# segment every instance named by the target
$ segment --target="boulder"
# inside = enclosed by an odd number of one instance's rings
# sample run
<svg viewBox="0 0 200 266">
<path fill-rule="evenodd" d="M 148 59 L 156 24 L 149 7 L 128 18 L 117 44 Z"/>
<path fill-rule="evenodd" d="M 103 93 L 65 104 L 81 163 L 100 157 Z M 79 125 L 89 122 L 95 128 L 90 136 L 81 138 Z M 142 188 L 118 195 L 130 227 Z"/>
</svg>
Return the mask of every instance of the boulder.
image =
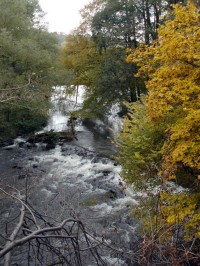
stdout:
<svg viewBox="0 0 200 266">
<path fill-rule="evenodd" d="M 103 189 L 108 192 L 109 192 L 110 195 L 112 199 L 119 198 L 124 198 L 125 196 L 124 192 L 121 188 L 114 184 L 111 184 L 103 183 L 99 185 L 100 190 L 101 189 Z"/>
</svg>

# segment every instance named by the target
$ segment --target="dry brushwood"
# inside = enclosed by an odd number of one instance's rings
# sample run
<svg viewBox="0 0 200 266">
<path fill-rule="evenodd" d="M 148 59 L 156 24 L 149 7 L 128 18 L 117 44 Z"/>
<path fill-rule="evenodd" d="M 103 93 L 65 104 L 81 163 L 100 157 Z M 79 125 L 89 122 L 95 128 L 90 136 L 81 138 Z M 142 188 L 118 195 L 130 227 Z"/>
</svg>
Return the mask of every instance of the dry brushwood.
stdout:
<svg viewBox="0 0 200 266">
<path fill-rule="evenodd" d="M 76 215 L 74 209 L 70 218 L 65 219 L 60 222 L 54 220 L 46 215 L 41 213 L 30 205 L 26 196 L 22 196 L 18 190 L 9 188 L 9 192 L 8 192 L 0 186 L 1 199 L 3 199 L 2 194 L 8 199 L 16 201 L 19 208 L 19 214 L 10 221 L 6 223 L 6 229 L 4 234 L 0 234 L 0 240 L 1 244 L 0 251 L 0 263 L 5 266 L 11 265 L 12 254 L 13 255 L 18 247 L 20 247 L 20 251 L 24 252 L 26 259 L 26 265 L 30 265 L 33 261 L 38 265 L 58 265 L 81 266 L 85 266 L 85 259 L 94 265 L 103 266 L 108 264 L 103 258 L 104 252 L 106 250 L 118 257 L 131 258 L 136 258 L 137 252 L 125 252 L 112 246 L 102 237 L 97 237 L 87 230 L 86 226 L 84 224 Z"/>
<path fill-rule="evenodd" d="M 9 266 L 11 262 L 11 253 L 19 246 L 26 246 L 28 254 L 27 255 L 28 260 L 35 260 L 42 265 L 45 263 L 52 265 L 59 263 L 59 265 L 75 265 L 79 266 L 83 265 L 82 260 L 82 254 L 90 253 L 91 257 L 96 263 L 96 265 L 106 265 L 99 253 L 98 248 L 102 243 L 98 240 L 97 242 L 86 230 L 85 226 L 80 220 L 73 218 L 66 219 L 58 223 L 54 224 L 48 221 L 47 217 L 43 216 L 32 207 L 28 203 L 24 201 L 21 195 L 14 195 L 5 191 L 4 189 L 0 188 L 1 193 L 3 193 L 7 196 L 19 202 L 21 206 L 19 215 L 15 219 L 13 228 L 9 236 L 6 234 L 0 234 L 1 239 L 0 258 L 4 258 L 4 266 Z M 46 261 L 44 263 L 44 257 Z"/>
</svg>

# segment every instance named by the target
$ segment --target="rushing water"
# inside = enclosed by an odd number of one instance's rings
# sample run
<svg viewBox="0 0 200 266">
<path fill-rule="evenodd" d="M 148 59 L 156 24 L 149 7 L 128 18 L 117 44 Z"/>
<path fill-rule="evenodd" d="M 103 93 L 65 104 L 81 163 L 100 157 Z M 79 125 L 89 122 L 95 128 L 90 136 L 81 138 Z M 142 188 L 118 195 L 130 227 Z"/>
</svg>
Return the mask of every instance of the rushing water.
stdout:
<svg viewBox="0 0 200 266">
<path fill-rule="evenodd" d="M 37 209 L 61 219 L 65 218 L 73 211 L 97 237 L 104 238 L 109 243 L 117 249 L 121 249 L 129 251 L 135 237 L 135 222 L 129 215 L 130 210 L 137 202 L 131 189 L 124 190 L 119 186 L 121 169 L 111 157 L 114 152 L 114 148 L 110 140 L 107 135 L 103 134 L 104 128 L 101 123 L 97 123 L 98 130 L 94 130 L 83 125 L 79 120 L 76 127 L 77 135 L 77 139 L 71 142 L 47 151 L 41 144 L 31 149 L 25 145 L 20 148 L 21 139 L 17 139 L 14 146 L 5 148 L 0 151 L 1 167 L 1 171 L 0 175 L 2 182 L 16 187 L 21 190 L 26 186 L 29 192 L 29 196 L 32 203 Z M 60 97 L 55 94 L 52 98 L 53 107 L 50 111 L 49 122 L 44 131 L 53 130 L 57 131 L 67 129 L 67 122 L 69 118 L 69 113 L 80 106 L 82 99 L 78 97 L 78 102 L 75 102 L 74 98 L 64 100 L 62 105 L 58 105 Z M 5 221 L 13 218 L 12 210 L 16 208 L 12 203 L 3 201 L 1 204 L 1 220 L 0 229 L 2 233 L 5 231 Z M 129 262 L 121 256 L 120 258 L 113 252 L 108 252 L 103 254 L 106 265 L 134 265 L 134 262 Z M 13 259 L 18 262 L 21 255 L 17 252 Z M 87 260 L 82 265 L 89 266 L 94 266 L 98 264 L 90 264 Z M 27 265 L 25 263 L 16 265 Z"/>
</svg>

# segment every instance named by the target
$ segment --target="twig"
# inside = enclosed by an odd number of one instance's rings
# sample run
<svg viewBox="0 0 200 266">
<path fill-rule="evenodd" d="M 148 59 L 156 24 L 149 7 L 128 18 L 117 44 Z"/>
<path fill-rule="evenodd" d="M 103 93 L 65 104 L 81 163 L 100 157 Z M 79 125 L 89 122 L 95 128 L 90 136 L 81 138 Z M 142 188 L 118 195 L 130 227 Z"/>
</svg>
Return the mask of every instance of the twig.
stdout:
<svg viewBox="0 0 200 266">
<path fill-rule="evenodd" d="M 4 190 L 1 188 L 0 187 L 0 191 L 1 191 L 8 196 L 18 201 L 23 205 L 24 205 L 26 209 L 30 212 L 34 220 L 36 226 L 39 230 L 39 226 L 38 226 L 34 215 L 32 211 L 27 204 L 26 204 L 19 198 L 13 195 L 8 193 Z"/>
</svg>

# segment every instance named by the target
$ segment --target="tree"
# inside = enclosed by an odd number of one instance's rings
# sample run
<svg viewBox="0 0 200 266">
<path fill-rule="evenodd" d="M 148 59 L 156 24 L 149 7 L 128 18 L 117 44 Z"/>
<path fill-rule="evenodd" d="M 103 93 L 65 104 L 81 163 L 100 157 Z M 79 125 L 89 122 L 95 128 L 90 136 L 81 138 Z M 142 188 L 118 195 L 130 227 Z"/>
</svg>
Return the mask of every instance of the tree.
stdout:
<svg viewBox="0 0 200 266">
<path fill-rule="evenodd" d="M 161 0 L 144 0 L 140 1 L 134 0 L 126 0 L 120 1 L 106 0 L 104 6 L 104 7 L 95 13 L 91 21 L 91 29 L 93 38 L 98 45 L 101 49 L 105 49 L 111 46 L 120 46 L 128 48 L 132 48 L 137 47 L 137 44 L 142 41 L 149 44 L 157 38 L 157 29 L 161 22 L 161 17 L 166 11 L 166 2 Z"/>
<path fill-rule="evenodd" d="M 160 169 L 162 160 L 162 156 L 161 149 L 163 145 L 164 141 L 165 131 L 165 125 L 160 124 L 156 125 L 152 124 L 149 120 L 147 116 L 146 101 L 145 97 L 141 97 L 143 98 L 135 103 L 127 103 L 128 113 L 124 120 L 122 131 L 121 131 L 119 136 L 116 139 L 116 143 L 119 149 L 119 153 L 116 157 L 116 159 L 122 167 L 122 172 L 121 174 L 125 180 L 132 184 L 136 187 L 142 189 L 149 186 L 150 183 L 160 183 L 155 178 L 155 177 Z"/>
<path fill-rule="evenodd" d="M 17 2 L 12 0 L 7 1 L 0 0 L 0 60 L 0 68 L 1 66 L 0 77 L 1 131 L 9 132 L 14 135 L 23 132 L 23 125 L 25 131 L 34 129 L 39 125 L 43 124 L 47 115 L 48 105 L 47 99 L 50 92 L 50 87 L 55 83 L 52 79 L 53 63 L 56 59 L 58 46 L 56 36 L 47 32 L 41 22 L 41 19 L 43 14 L 38 4 L 38 1 L 21 0 Z M 33 119 L 33 112 L 36 119 Z"/>
<path fill-rule="evenodd" d="M 141 254 L 144 265 L 156 262 L 158 253 L 160 258 L 164 258 L 167 252 L 171 255 L 167 257 L 172 264 L 183 265 L 186 261 L 195 265 L 199 265 L 199 234 L 200 211 L 199 204 L 200 199 L 199 188 L 200 160 L 200 145 L 199 141 L 200 129 L 200 107 L 199 103 L 200 91 L 200 60 L 199 56 L 200 46 L 199 10 L 191 3 L 186 6 L 175 5 L 173 18 L 167 20 L 163 26 L 158 30 L 158 41 L 151 46 L 142 46 L 130 53 L 126 60 L 137 63 L 140 67 L 138 74 L 148 78 L 146 85 L 149 94 L 143 99 L 143 104 L 139 103 L 130 105 L 130 114 L 125 120 L 122 133 L 118 140 L 120 151 L 119 161 L 122 165 L 123 169 L 122 175 L 130 182 L 137 185 L 138 181 L 143 188 L 150 186 L 155 180 L 159 185 L 156 191 L 148 191 L 148 196 L 134 213 L 139 213 L 144 221 L 144 229 L 146 229 L 142 246 L 143 254 Z M 167 182 L 172 179 L 179 184 L 186 180 L 187 191 L 178 192 Z M 191 256 L 184 250 L 191 249 Z M 154 176 L 149 180 L 149 172 Z"/>
<path fill-rule="evenodd" d="M 103 8 L 105 4 L 105 0 L 94 0 L 87 4 L 86 4 L 82 10 L 80 10 L 81 18 L 81 22 L 79 26 L 74 32 L 75 34 L 82 35 L 90 35 L 91 33 L 91 22 L 94 15 Z"/>
<path fill-rule="evenodd" d="M 110 0 L 105 2 L 105 7 L 99 11 L 93 16 L 91 25 L 93 38 L 100 48 L 105 50 L 108 47 L 115 47 L 120 45 L 122 47 L 135 47 L 137 42 L 136 31 L 136 23 L 135 8 L 132 1 L 116 1 Z"/>
<path fill-rule="evenodd" d="M 113 104 L 118 103 L 122 105 L 124 100 L 129 101 L 136 101 L 140 95 L 145 89 L 141 80 L 133 76 L 133 71 L 137 72 L 135 64 L 128 64 L 125 60 L 126 53 L 124 49 L 120 48 L 109 48 L 106 53 L 99 54 L 97 47 L 93 41 L 88 36 L 76 35 L 77 34 L 67 36 L 65 45 L 62 50 L 61 57 L 66 69 L 71 70 L 73 74 L 72 84 L 75 86 L 84 85 L 87 87 L 86 92 L 86 99 L 83 106 L 83 110 L 81 111 L 81 115 L 87 117 L 98 117 L 103 119 L 105 114 L 107 114 Z"/>
<path fill-rule="evenodd" d="M 74 34 L 75 35 L 69 35 L 67 36 L 65 44 L 62 50 L 61 57 L 64 64 L 67 69 L 72 71 L 74 75 L 74 78 L 71 85 L 75 85 L 76 86 L 81 85 L 90 86 L 90 77 L 89 73 L 93 67 L 94 69 L 97 64 L 98 64 L 99 56 L 94 43 L 90 38 L 89 36 L 78 35 Z"/>
<path fill-rule="evenodd" d="M 100 55 L 95 54 L 93 58 L 95 64 L 90 61 L 88 65 L 90 80 L 90 85 L 88 82 L 86 93 L 87 97 L 84 106 L 85 116 L 90 115 L 97 116 L 103 118 L 113 104 L 117 102 L 125 109 L 123 105 L 123 101 L 135 102 L 145 90 L 143 79 L 135 78 L 133 74 L 137 72 L 137 66 L 133 63 L 129 65 L 124 61 L 126 52 L 126 48 L 137 47 L 139 41 L 145 41 L 148 43 L 157 37 L 156 32 L 160 21 L 160 17 L 166 5 L 163 1 L 142 1 L 128 0 L 119 1 L 107 0 L 94 0 L 82 10 L 83 21 L 75 33 L 77 39 L 82 35 L 90 34 L 94 44 L 94 49 L 98 49 Z M 78 63 L 79 69 L 85 73 L 83 64 L 81 59 Z M 78 78 L 82 77 L 78 70 L 77 72 Z M 71 54 L 74 58 L 72 46 Z M 81 48 L 85 51 L 84 47 Z"/>
<path fill-rule="evenodd" d="M 117 103 L 122 106 L 124 100 L 129 101 L 136 101 L 141 93 L 145 91 L 143 81 L 135 78 L 132 74 L 137 69 L 135 64 L 127 64 L 125 61 L 126 51 L 126 47 L 135 46 L 136 36 L 132 33 L 135 32 L 134 8 L 131 1 L 102 1 L 97 0 L 89 4 L 82 10 L 83 22 L 73 36 L 68 36 L 63 53 L 65 64 L 68 69 L 73 69 L 75 76 L 74 85 L 81 84 L 87 85 L 86 94 L 86 99 L 84 104 L 82 113 L 84 116 L 104 118 L 113 104 Z M 92 36 L 87 34 L 88 28 L 92 32 Z M 103 45 L 105 38 L 107 43 L 104 48 Z M 105 35 L 101 33 L 105 30 Z M 108 33 L 108 38 L 104 36 Z M 88 46 L 89 42 L 93 45 Z M 84 43 L 86 39 L 88 44 Z"/>
<path fill-rule="evenodd" d="M 197 8 L 190 4 L 184 7 L 178 5 L 174 7 L 175 17 L 172 21 L 167 21 L 159 30 L 159 40 L 157 45 L 149 47 L 144 51 L 143 48 L 134 54 L 130 55 L 128 59 L 135 62 L 137 61 L 141 67 L 139 74 L 147 74 L 150 80 L 147 83 L 147 88 L 149 92 L 147 99 L 147 105 L 148 115 L 150 119 L 154 124 L 163 123 L 167 124 L 167 129 L 168 135 L 162 150 L 164 159 L 163 166 L 163 172 L 167 178 L 174 178 L 176 173 L 179 168 L 189 168 L 193 171 L 194 177 L 197 176 L 200 169 L 200 159 L 199 161 L 200 148 L 199 144 L 200 112 L 199 98 L 200 90 L 199 77 L 200 79 L 199 40 L 200 30 L 198 24 L 199 16 Z M 149 60 L 144 60 L 145 57 Z"/>
<path fill-rule="evenodd" d="M 68 36 L 64 50 L 63 55 L 65 63 L 67 69 L 73 69 L 74 77 L 73 85 L 78 85 L 83 84 L 87 86 L 86 95 L 86 100 L 84 106 L 85 116 L 97 116 L 103 118 L 113 104 L 117 102 L 122 106 L 123 101 L 135 102 L 140 96 L 140 94 L 145 92 L 144 79 L 133 77 L 137 71 L 137 67 L 133 62 L 129 65 L 123 61 L 125 57 L 125 52 L 127 48 L 136 48 L 139 42 L 152 43 L 157 37 L 157 31 L 158 27 L 162 21 L 161 16 L 165 14 L 167 7 L 167 2 L 160 0 L 146 0 L 142 1 L 132 0 L 115 1 L 111 0 L 94 0 L 82 10 L 82 16 L 83 20 L 79 28 L 75 31 L 73 36 Z M 89 45 L 85 43 L 92 43 Z M 97 53 L 98 48 L 99 54 Z"/>
<path fill-rule="evenodd" d="M 124 106 L 124 101 L 131 102 L 137 101 L 137 100 L 142 92 L 145 92 L 145 87 L 143 86 L 143 82 L 139 79 L 134 77 L 132 73 L 137 69 L 135 64 L 128 64 L 125 60 L 126 54 L 124 49 L 118 48 L 110 48 L 104 53 L 100 56 L 98 64 L 91 72 L 92 75 L 90 87 L 86 90 L 86 99 L 83 106 L 83 109 L 86 115 L 97 117 L 104 119 L 109 112 L 113 104 L 119 104 L 123 110 Z"/>
</svg>

